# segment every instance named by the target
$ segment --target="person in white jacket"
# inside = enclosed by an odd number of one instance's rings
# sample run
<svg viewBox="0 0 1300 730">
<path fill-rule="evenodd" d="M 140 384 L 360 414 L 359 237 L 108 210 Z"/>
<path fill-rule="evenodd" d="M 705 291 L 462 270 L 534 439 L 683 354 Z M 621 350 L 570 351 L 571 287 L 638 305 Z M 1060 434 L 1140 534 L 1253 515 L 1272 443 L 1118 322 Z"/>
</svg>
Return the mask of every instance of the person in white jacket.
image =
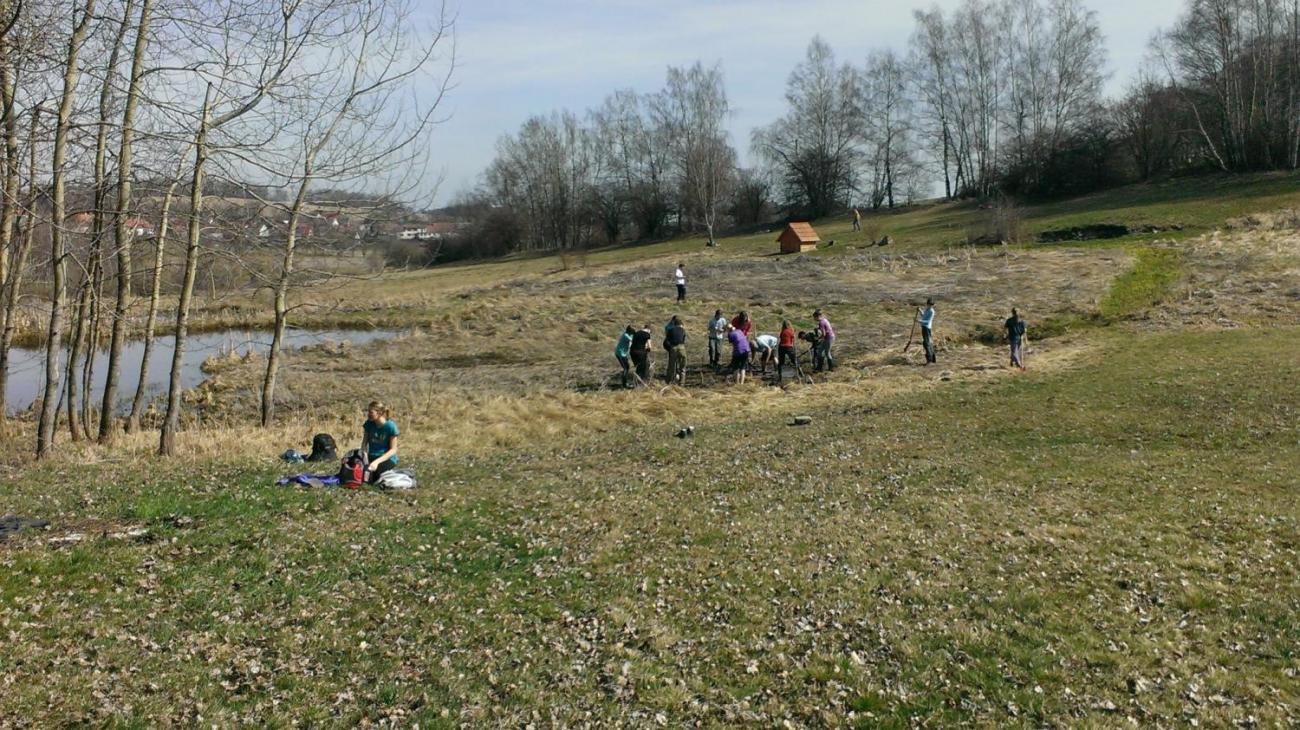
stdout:
<svg viewBox="0 0 1300 730">
<path fill-rule="evenodd" d="M 677 303 L 685 302 L 686 298 L 686 277 L 684 271 L 684 263 L 679 263 L 676 269 L 674 276 L 677 292 Z"/>
</svg>

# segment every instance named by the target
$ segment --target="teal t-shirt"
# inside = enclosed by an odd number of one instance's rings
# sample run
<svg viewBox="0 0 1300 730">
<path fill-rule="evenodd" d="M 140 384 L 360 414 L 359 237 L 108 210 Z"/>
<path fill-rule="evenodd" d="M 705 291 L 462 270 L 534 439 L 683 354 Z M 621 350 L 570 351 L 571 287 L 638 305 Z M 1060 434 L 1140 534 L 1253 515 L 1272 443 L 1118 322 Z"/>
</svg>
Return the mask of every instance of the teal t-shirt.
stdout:
<svg viewBox="0 0 1300 730">
<path fill-rule="evenodd" d="M 368 460 L 372 462 L 390 449 L 392 444 L 392 439 L 400 435 L 397 424 L 392 419 L 388 419 L 381 425 L 368 420 L 363 424 L 363 430 L 367 447 Z M 395 455 L 389 460 L 395 465 L 399 458 Z"/>
</svg>

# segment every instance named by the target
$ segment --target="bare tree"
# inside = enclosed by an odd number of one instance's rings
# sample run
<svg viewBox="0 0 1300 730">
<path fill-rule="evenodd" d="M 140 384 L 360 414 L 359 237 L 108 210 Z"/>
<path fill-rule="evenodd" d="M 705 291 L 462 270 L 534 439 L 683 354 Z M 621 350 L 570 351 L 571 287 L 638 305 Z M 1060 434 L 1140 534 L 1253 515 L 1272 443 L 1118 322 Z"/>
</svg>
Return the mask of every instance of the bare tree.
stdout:
<svg viewBox="0 0 1300 730">
<path fill-rule="evenodd" d="M 6 418 L 8 405 L 6 397 L 11 350 L 16 328 L 17 309 L 24 273 L 33 243 L 36 225 L 35 218 L 38 196 L 37 175 L 38 161 L 37 134 L 40 123 L 40 106 L 32 108 L 27 148 L 29 153 L 28 174 L 28 191 L 24 208 L 25 214 L 20 218 L 21 230 L 15 237 L 17 249 L 11 259 L 0 289 L 3 296 L 3 323 L 0 329 L 0 419 Z"/>
<path fill-rule="evenodd" d="M 434 98 L 422 108 L 408 109 L 396 97 L 427 64 L 452 26 L 444 13 L 422 42 L 413 43 L 412 35 L 420 31 L 404 4 L 389 0 L 366 0 L 355 5 L 329 34 L 343 41 L 332 48 L 323 73 L 313 76 L 307 89 L 288 107 L 293 123 L 286 130 L 291 141 L 284 169 L 291 169 L 287 182 L 297 187 L 289 207 L 279 270 L 273 283 L 275 323 L 261 393 L 261 426 L 270 426 L 274 412 L 274 397 L 288 317 L 288 298 L 302 218 L 311 188 L 320 181 L 342 182 L 382 174 L 409 161 L 410 148 L 425 141 L 455 62 L 451 62 Z"/>
<path fill-rule="evenodd" d="M 192 141 L 194 157 L 190 178 L 190 199 L 184 271 L 175 317 L 174 348 L 169 380 L 166 414 L 160 432 L 159 455 L 174 456 L 180 421 L 183 365 L 190 311 L 200 255 L 205 167 L 211 155 L 210 138 L 256 109 L 283 80 L 284 76 L 307 45 L 316 40 L 316 28 L 327 10 L 308 5 L 302 0 L 285 1 L 280 7 L 269 9 L 259 3 L 246 1 L 238 3 L 227 3 L 218 17 L 198 19 L 202 28 L 215 35 L 204 39 L 201 50 L 209 60 L 199 72 L 199 78 L 205 82 L 204 101 L 194 124 Z"/>
<path fill-rule="evenodd" d="M 927 12 L 915 11 L 914 18 L 917 26 L 911 41 L 912 64 L 925 132 L 938 152 L 935 156 L 943 175 L 945 197 L 952 198 L 961 186 L 963 178 L 962 155 L 957 149 L 953 129 L 956 99 L 953 87 L 954 63 L 947 23 L 938 9 Z"/>
<path fill-rule="evenodd" d="M 1224 171 L 1297 166 L 1300 162 L 1300 3 L 1295 0 L 1189 0 L 1187 13 L 1154 47 L 1172 83 L 1191 113 L 1202 143 L 1210 156 Z"/>
<path fill-rule="evenodd" d="M 864 101 L 863 127 L 864 145 L 872 173 L 870 197 L 872 206 L 877 208 L 884 204 L 891 208 L 895 207 L 896 197 L 902 197 L 906 186 L 902 183 L 915 177 L 917 164 L 912 135 L 914 123 L 912 100 L 904 65 L 891 50 L 871 55 L 867 63 L 862 84 Z"/>
<path fill-rule="evenodd" d="M 115 431 L 113 413 L 116 399 L 131 291 L 132 256 L 131 247 L 133 232 L 129 231 L 127 219 L 131 204 L 131 186 L 133 143 L 135 131 L 135 118 L 149 37 L 153 0 L 142 0 L 137 25 L 121 123 L 117 164 L 116 205 L 113 224 L 113 241 L 117 256 L 116 296 L 104 391 L 101 404 L 98 437 L 100 443 L 109 443 Z M 123 23 L 124 28 L 130 15 L 131 2 L 128 0 Z"/>
<path fill-rule="evenodd" d="M 45 386 L 38 425 L 36 453 L 38 459 L 47 456 L 52 449 L 60 388 L 60 364 L 63 336 L 66 260 L 64 225 L 66 216 L 66 172 L 67 142 L 80 68 L 80 53 L 95 11 L 95 0 L 84 0 L 78 18 L 74 8 L 71 30 L 63 59 L 62 93 L 55 121 L 55 134 L 52 152 L 51 205 L 51 261 L 52 265 L 51 302 L 45 359 Z"/>
<path fill-rule="evenodd" d="M 167 239 L 170 231 L 171 210 L 179 182 L 179 168 L 163 195 L 156 234 L 153 239 L 154 255 L 151 269 L 151 284 L 144 329 L 142 335 L 142 355 L 135 392 L 126 425 L 126 432 L 132 433 L 138 430 L 148 388 L 150 365 L 156 337 L 157 316 L 159 309 Z"/>
<path fill-rule="evenodd" d="M 721 67 L 706 68 L 698 61 L 688 69 L 669 67 L 665 89 L 651 100 L 652 117 L 670 142 L 673 153 L 679 207 L 685 219 L 706 230 L 710 247 L 716 245 L 715 232 L 722 202 L 729 192 L 735 177 L 735 153 L 728 142 L 725 125 L 730 112 Z"/>
<path fill-rule="evenodd" d="M 811 217 L 823 216 L 845 205 L 855 185 L 855 172 L 861 159 L 860 139 L 861 111 L 857 74 L 850 65 L 837 66 L 833 50 L 819 36 L 810 42 L 805 60 L 794 69 L 786 84 L 787 113 L 783 118 L 769 126 L 755 131 L 752 142 L 756 152 L 776 170 L 789 206 Z"/>
</svg>

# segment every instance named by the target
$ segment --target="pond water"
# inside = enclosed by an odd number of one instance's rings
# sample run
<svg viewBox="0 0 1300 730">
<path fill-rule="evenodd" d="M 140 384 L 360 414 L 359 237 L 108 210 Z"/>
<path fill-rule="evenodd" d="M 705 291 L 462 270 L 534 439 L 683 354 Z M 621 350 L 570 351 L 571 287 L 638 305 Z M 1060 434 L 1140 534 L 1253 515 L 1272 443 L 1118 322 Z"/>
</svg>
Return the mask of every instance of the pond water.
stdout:
<svg viewBox="0 0 1300 730">
<path fill-rule="evenodd" d="M 185 389 L 196 387 L 207 377 L 201 370 L 201 365 L 207 358 L 232 352 L 242 353 L 252 350 L 265 353 L 269 348 L 273 334 L 268 331 L 246 330 L 227 330 L 201 334 L 191 334 L 187 339 L 182 370 L 182 384 Z M 6 390 L 7 403 L 11 413 L 27 409 L 40 396 L 44 383 L 44 350 L 13 348 L 11 352 L 9 378 Z M 347 342 L 358 345 L 389 339 L 400 333 L 394 330 L 324 330 L 290 329 L 286 332 L 285 349 L 295 349 L 326 342 Z M 147 393 L 152 397 L 166 392 L 174 349 L 174 337 L 169 335 L 156 337 L 150 360 Z M 143 358 L 143 341 L 129 341 L 124 347 L 123 368 L 118 387 L 118 410 L 128 412 L 137 387 L 140 365 Z M 105 382 L 108 354 L 106 350 L 95 353 L 92 397 L 95 403 L 102 395 Z M 67 351 L 60 361 L 66 371 Z"/>
</svg>

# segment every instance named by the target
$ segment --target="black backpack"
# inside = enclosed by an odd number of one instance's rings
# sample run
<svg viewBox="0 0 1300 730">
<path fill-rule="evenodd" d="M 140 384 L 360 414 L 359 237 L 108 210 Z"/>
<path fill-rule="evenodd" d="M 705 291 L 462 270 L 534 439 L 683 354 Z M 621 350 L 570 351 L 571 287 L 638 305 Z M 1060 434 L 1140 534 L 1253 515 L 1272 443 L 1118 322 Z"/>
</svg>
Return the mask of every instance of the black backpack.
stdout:
<svg viewBox="0 0 1300 730">
<path fill-rule="evenodd" d="M 320 433 L 313 436 L 311 454 L 304 460 L 308 462 L 334 462 L 338 459 L 336 442 L 330 434 L 324 433 Z"/>
</svg>

